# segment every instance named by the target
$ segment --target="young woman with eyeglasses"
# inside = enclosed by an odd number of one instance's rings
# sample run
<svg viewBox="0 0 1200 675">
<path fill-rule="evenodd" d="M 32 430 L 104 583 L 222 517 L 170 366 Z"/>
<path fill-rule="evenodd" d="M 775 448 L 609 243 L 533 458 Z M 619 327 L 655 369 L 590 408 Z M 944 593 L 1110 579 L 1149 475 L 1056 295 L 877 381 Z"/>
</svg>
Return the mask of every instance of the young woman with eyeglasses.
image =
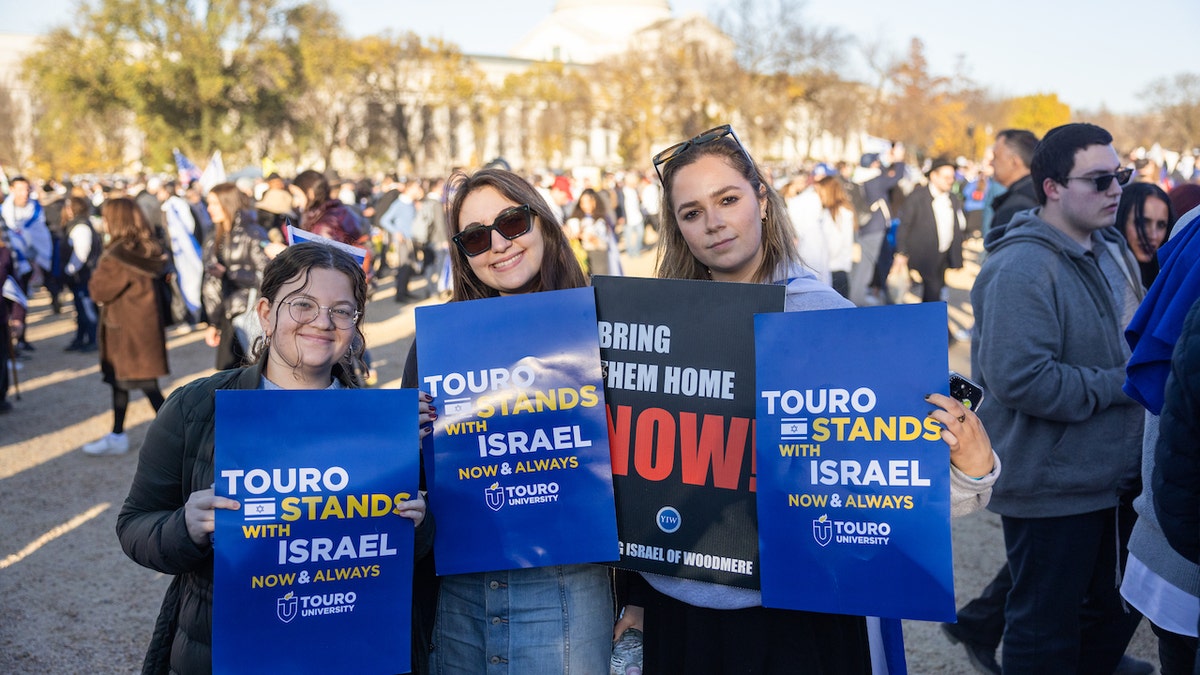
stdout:
<svg viewBox="0 0 1200 675">
<path fill-rule="evenodd" d="M 342 389 L 362 386 L 353 375 L 363 342 L 361 326 L 368 291 L 363 271 L 350 255 L 322 244 L 303 243 L 285 249 L 265 267 L 260 297 L 253 308 L 264 332 L 253 347 L 254 365 L 223 371 L 188 384 L 172 393 L 147 431 L 130 491 L 118 517 L 117 532 L 125 553 L 141 565 L 175 577 L 165 597 L 143 669 L 150 672 L 211 673 L 213 565 L 211 536 L 215 525 L 215 509 L 239 509 L 239 502 L 213 495 L 213 464 L 215 391 L 222 389 Z M 416 522 L 416 553 L 419 558 L 432 548 L 432 528 L 424 523 L 425 503 L 420 495 L 405 503 L 399 514 Z M 421 401 L 418 413 L 422 424 L 430 421 L 428 401 Z"/>
<path fill-rule="evenodd" d="M 525 674 L 608 673 L 614 604 L 608 567 L 584 564 L 441 576 L 429 671 L 443 674 L 498 673 Z M 501 169 L 483 169 L 469 176 L 457 175 L 449 181 L 453 194 L 446 223 L 452 238 L 453 302 L 587 286 L 587 280 L 551 210 L 533 186 L 515 174 Z M 417 357 L 415 348 L 409 351 L 403 380 L 404 386 L 417 386 Z M 464 335 L 461 340 L 477 340 L 477 336 Z"/>
<path fill-rule="evenodd" d="M 762 178 L 762 174 L 728 124 L 671 147 L 653 158 L 664 188 L 657 272 L 658 277 L 787 285 L 785 312 L 853 307 L 800 264 L 783 200 Z M 614 634 L 644 624 L 645 672 L 730 673 L 864 673 L 887 672 L 884 654 L 871 655 L 866 618 L 762 608 L 759 591 L 644 573 L 645 584 L 631 583 L 631 596 Z M 979 419 L 956 400 L 934 393 L 927 399 L 939 407 L 931 415 L 945 427 L 943 438 L 950 447 L 952 464 L 952 511 L 956 516 L 983 507 L 1000 468 Z"/>
</svg>

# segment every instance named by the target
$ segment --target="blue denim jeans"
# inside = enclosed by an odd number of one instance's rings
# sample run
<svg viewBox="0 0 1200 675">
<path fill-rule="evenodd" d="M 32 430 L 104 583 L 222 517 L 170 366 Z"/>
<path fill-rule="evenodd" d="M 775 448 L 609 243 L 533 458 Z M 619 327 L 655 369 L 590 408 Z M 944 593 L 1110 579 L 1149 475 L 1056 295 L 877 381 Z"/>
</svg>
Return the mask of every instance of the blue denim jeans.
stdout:
<svg viewBox="0 0 1200 675">
<path fill-rule="evenodd" d="M 463 674 L 512 675 L 604 675 L 608 673 L 614 619 L 613 598 L 608 568 L 597 565 L 569 565 L 450 576 L 442 577 L 434 632 L 431 671 L 436 675 L 458 675 Z"/>
</svg>

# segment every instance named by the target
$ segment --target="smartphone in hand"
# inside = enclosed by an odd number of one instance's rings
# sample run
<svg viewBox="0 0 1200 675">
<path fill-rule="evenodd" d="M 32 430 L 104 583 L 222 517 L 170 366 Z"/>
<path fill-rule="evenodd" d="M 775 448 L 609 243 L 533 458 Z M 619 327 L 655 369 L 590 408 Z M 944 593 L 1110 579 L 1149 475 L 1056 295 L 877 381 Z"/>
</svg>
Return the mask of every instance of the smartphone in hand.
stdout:
<svg viewBox="0 0 1200 675">
<path fill-rule="evenodd" d="M 977 411 L 984 398 L 984 391 L 981 386 L 969 379 L 951 370 L 950 375 L 950 396 L 958 400 L 969 410 Z"/>
</svg>

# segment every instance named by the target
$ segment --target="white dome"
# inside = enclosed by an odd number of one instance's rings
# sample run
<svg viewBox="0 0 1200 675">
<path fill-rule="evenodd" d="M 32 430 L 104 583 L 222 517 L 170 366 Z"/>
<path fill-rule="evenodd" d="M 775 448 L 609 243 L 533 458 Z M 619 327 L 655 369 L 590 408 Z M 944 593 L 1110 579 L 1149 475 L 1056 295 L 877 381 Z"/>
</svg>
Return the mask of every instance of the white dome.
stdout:
<svg viewBox="0 0 1200 675">
<path fill-rule="evenodd" d="M 553 60 L 585 64 L 594 63 L 610 55 L 624 51 L 637 32 L 659 21 L 672 18 L 668 0 L 558 0 L 551 15 L 542 21 L 512 49 L 509 56 L 534 60 Z"/>
</svg>

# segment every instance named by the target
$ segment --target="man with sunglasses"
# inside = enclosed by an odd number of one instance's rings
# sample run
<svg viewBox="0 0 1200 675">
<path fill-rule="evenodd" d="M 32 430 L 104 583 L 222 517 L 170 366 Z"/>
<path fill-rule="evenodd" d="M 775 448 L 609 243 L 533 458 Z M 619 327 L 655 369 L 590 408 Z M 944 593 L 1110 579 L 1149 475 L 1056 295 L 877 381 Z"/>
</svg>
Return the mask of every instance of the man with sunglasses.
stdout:
<svg viewBox="0 0 1200 675">
<path fill-rule="evenodd" d="M 1030 171 L 1040 207 L 1016 214 L 1007 224 L 993 229 L 984 241 L 988 254 L 971 294 L 976 322 L 971 352 L 974 378 L 988 391 L 989 401 L 978 411 L 1006 468 L 995 487 L 989 508 L 1001 515 L 1013 586 L 1006 601 L 1002 661 L 1004 673 L 1102 673 L 1146 671 L 1144 662 L 1122 661 L 1122 654 L 1142 616 L 1122 603 L 1118 589 L 1134 514 L 1130 502 L 1140 488 L 1141 408 L 1121 391 L 1129 352 L 1122 333 L 1141 298 L 1136 264 L 1115 224 L 1117 204 L 1132 171 L 1123 168 L 1107 131 L 1091 124 L 1069 124 L 1051 130 L 1035 148 Z"/>
</svg>

